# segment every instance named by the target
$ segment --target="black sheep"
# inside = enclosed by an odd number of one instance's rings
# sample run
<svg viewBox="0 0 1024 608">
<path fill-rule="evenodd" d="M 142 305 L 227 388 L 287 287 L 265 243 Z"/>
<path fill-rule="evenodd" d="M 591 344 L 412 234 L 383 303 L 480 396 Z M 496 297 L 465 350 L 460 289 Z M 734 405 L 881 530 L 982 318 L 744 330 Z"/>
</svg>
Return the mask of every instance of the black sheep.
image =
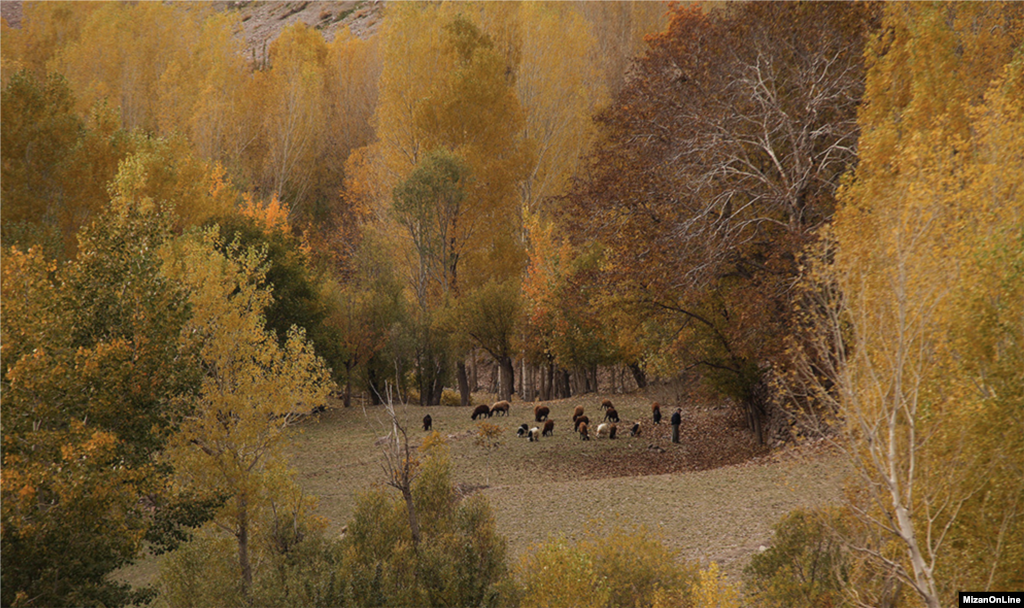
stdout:
<svg viewBox="0 0 1024 608">
<path fill-rule="evenodd" d="M 630 434 L 630 435 L 634 437 L 639 436 L 641 432 L 641 428 L 639 423 L 635 423 L 631 429 Z"/>
<path fill-rule="evenodd" d="M 432 425 L 432 419 L 429 414 L 424 416 L 423 421 L 423 427 L 424 431 L 431 431 Z"/>
</svg>

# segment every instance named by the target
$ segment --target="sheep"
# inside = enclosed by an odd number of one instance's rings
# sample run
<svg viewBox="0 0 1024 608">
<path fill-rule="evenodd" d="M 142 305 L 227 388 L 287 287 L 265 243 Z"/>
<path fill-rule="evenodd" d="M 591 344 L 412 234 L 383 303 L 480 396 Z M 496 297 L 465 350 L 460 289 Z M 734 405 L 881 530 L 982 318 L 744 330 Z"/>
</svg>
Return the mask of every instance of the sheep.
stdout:
<svg viewBox="0 0 1024 608">
<path fill-rule="evenodd" d="M 616 436 L 617 430 L 617 425 L 614 423 L 612 423 L 609 428 L 609 439 L 610 439 L 614 440 Z"/>
<path fill-rule="evenodd" d="M 617 411 L 614 407 L 609 407 L 606 412 L 604 419 L 606 421 L 619 422 L 619 417 Z"/>
<path fill-rule="evenodd" d="M 596 433 L 596 437 L 599 438 L 608 433 L 609 427 L 608 423 L 602 423 L 598 425 Z"/>
<path fill-rule="evenodd" d="M 579 417 L 584 415 L 584 410 L 583 406 L 579 405 L 574 408 L 572 417 L 573 423 Z"/>
<path fill-rule="evenodd" d="M 528 437 L 530 442 L 539 441 L 540 437 L 540 429 L 537 427 L 532 427 L 529 431 Z"/>
<path fill-rule="evenodd" d="M 490 414 L 491 416 L 496 415 L 500 413 L 508 416 L 510 408 L 510 403 L 507 401 L 502 400 L 502 401 L 497 402 L 491 407 Z"/>
<path fill-rule="evenodd" d="M 577 429 L 581 437 L 581 440 L 589 440 L 588 428 L 588 424 L 585 422 L 579 425 Z"/>
<path fill-rule="evenodd" d="M 606 399 L 602 402 L 601 407 L 603 409 L 613 409 L 613 406 L 611 401 L 607 399 Z"/>
<path fill-rule="evenodd" d="M 546 420 L 550 412 L 549 408 L 545 406 L 536 406 L 534 411 L 535 415 L 535 422 L 542 422 Z"/>
<path fill-rule="evenodd" d="M 520 425 L 517 431 L 517 436 L 522 437 L 526 436 L 529 431 L 529 426 L 525 423 Z"/>
<path fill-rule="evenodd" d="M 554 422 L 553 420 L 547 420 L 544 425 L 542 435 L 545 436 L 553 436 Z"/>
<path fill-rule="evenodd" d="M 633 437 L 638 437 L 641 433 L 641 427 L 639 422 L 635 422 L 630 431 L 630 435 Z"/>
<path fill-rule="evenodd" d="M 589 418 L 584 415 L 576 419 L 574 424 L 574 428 L 578 431 L 581 424 L 589 424 Z"/>
<path fill-rule="evenodd" d="M 653 423 L 657 425 L 661 423 L 661 416 L 660 405 L 656 402 L 652 404 Z"/>
<path fill-rule="evenodd" d="M 432 417 L 428 414 L 423 417 L 423 427 L 424 431 L 430 431 L 432 427 Z"/>
<path fill-rule="evenodd" d="M 491 412 L 490 408 L 486 405 L 480 405 L 475 408 L 472 414 L 471 418 L 475 421 L 478 417 L 482 416 L 490 418 Z"/>
</svg>

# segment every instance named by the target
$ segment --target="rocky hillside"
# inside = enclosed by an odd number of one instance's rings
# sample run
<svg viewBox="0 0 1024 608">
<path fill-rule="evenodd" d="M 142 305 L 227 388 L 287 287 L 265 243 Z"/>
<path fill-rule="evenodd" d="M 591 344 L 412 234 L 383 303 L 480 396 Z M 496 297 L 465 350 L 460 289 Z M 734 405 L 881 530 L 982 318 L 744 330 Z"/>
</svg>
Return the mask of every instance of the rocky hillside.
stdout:
<svg viewBox="0 0 1024 608">
<path fill-rule="evenodd" d="M 289 2 L 277 1 L 232 0 L 212 2 L 215 10 L 239 12 L 242 28 L 240 34 L 245 39 L 248 56 L 260 56 L 285 27 L 299 21 L 322 32 L 329 42 L 337 33 L 347 26 L 355 35 L 365 39 L 375 34 L 381 22 L 384 0 L 310 1 Z M 0 4 L 0 15 L 13 27 L 20 27 L 23 14 L 21 0 L 3 0 Z"/>
</svg>

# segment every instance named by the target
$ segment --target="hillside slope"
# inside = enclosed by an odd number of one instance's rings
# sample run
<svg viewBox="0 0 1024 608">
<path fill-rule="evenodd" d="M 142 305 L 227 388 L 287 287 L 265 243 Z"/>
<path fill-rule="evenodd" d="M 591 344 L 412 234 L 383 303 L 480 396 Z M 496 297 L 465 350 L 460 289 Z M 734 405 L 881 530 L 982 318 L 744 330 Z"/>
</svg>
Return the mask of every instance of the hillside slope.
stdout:
<svg viewBox="0 0 1024 608">
<path fill-rule="evenodd" d="M 245 40 L 247 56 L 260 56 L 285 27 L 297 22 L 302 22 L 322 32 L 326 40 L 331 41 L 337 33 L 347 27 L 356 36 L 365 39 L 375 34 L 381 22 L 385 2 L 381 0 L 309 1 L 300 2 L 241 0 L 223 1 L 219 0 L 211 3 L 215 10 L 238 12 L 242 26 L 239 35 Z M 19 28 L 23 18 L 23 0 L 3 0 L 0 4 L 0 15 L 11 27 Z"/>
</svg>

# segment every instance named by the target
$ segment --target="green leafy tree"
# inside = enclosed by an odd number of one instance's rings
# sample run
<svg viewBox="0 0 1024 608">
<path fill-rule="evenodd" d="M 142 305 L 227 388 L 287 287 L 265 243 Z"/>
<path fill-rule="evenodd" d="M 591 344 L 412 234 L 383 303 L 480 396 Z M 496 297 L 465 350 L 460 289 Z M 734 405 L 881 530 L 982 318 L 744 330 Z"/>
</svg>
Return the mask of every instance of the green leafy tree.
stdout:
<svg viewBox="0 0 1024 608">
<path fill-rule="evenodd" d="M 77 258 L 60 268 L 49 262 L 36 249 L 24 254 L 12 248 L 3 257 L 3 505 L 3 604 L 8 605 L 126 604 L 145 599 L 149 594 L 109 579 L 109 573 L 135 560 L 145 538 L 167 546 L 182 536 L 177 524 L 203 515 L 178 499 L 168 483 L 168 470 L 156 460 L 181 416 L 189 411 L 188 395 L 198 388 L 199 374 L 195 351 L 178 340 L 191 312 L 184 291 L 160 273 L 161 261 L 156 252 L 169 235 L 171 218 L 150 200 L 115 196 L 109 209 L 80 234 Z"/>
</svg>

